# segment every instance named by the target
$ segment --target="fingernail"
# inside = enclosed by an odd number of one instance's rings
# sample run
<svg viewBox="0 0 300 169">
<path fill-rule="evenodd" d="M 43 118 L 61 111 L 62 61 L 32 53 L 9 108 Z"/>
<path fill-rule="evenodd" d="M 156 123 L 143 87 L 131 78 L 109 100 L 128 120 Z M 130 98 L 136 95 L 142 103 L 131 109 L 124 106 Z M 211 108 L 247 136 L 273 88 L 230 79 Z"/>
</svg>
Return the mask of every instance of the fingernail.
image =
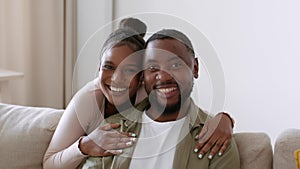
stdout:
<svg viewBox="0 0 300 169">
<path fill-rule="evenodd" d="M 197 153 L 198 151 L 197 147 L 196 149 L 195 147 L 194 152 Z"/>
<path fill-rule="evenodd" d="M 136 138 L 130 138 L 131 141 L 136 142 Z"/>
<path fill-rule="evenodd" d="M 198 139 L 199 137 L 199 135 L 197 135 L 196 134 L 195 139 Z"/>
<path fill-rule="evenodd" d="M 117 153 L 120 154 L 124 151 L 121 150 L 116 150 Z"/>
<path fill-rule="evenodd" d="M 130 142 L 127 142 L 126 144 L 127 146 L 131 146 L 132 144 L 131 140 Z"/>
<path fill-rule="evenodd" d="M 209 159 L 211 160 L 213 157 L 213 155 L 209 155 L 208 158 Z"/>
<path fill-rule="evenodd" d="M 202 153 L 201 155 L 200 153 L 198 156 L 199 159 L 202 159 L 203 157 Z"/>
<path fill-rule="evenodd" d="M 222 152 L 220 152 L 219 151 L 218 156 L 222 156 Z"/>
<path fill-rule="evenodd" d="M 132 138 L 133 137 L 136 137 L 136 134 L 135 133 L 131 133 Z"/>
</svg>

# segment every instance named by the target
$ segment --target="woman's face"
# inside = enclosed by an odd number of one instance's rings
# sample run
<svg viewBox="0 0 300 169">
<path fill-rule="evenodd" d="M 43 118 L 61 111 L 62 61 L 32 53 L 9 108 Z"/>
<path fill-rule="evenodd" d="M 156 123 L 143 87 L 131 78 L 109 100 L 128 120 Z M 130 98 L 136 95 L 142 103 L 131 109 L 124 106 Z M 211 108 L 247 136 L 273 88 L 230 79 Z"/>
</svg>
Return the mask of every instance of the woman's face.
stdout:
<svg viewBox="0 0 300 169">
<path fill-rule="evenodd" d="M 140 77 L 140 73 L 142 69 L 142 60 L 141 56 L 137 54 L 130 48 L 126 45 L 121 45 L 123 46 L 114 47 L 105 52 L 102 58 L 101 57 L 101 62 L 99 70 L 100 86 L 106 98 L 110 103 L 110 104 L 115 105 L 118 109 L 118 106 L 122 106 L 129 103 L 130 99 L 132 99 L 135 95 L 137 91 L 139 85 Z"/>
</svg>

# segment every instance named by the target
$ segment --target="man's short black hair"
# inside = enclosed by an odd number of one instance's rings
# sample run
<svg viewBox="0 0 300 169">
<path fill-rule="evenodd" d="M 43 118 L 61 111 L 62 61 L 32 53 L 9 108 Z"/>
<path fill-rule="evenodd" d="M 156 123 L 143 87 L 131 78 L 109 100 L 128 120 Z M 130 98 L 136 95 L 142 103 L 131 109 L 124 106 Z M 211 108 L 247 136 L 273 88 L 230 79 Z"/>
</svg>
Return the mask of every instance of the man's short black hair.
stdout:
<svg viewBox="0 0 300 169">
<path fill-rule="evenodd" d="M 177 30 L 171 29 L 163 29 L 153 34 L 147 41 L 145 46 L 147 47 L 148 44 L 152 41 L 156 40 L 171 39 L 177 40 L 183 43 L 186 47 L 189 52 L 195 57 L 195 54 L 194 49 L 190 40 L 186 35 L 181 32 Z"/>
</svg>

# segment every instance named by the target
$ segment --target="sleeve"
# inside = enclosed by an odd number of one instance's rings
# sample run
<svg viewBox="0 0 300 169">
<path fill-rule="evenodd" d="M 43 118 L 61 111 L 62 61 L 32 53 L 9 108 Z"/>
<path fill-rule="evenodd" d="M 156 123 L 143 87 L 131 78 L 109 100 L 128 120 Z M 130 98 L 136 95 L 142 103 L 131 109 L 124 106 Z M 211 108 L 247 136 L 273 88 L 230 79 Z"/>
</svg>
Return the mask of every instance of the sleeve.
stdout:
<svg viewBox="0 0 300 169">
<path fill-rule="evenodd" d="M 66 109 L 61 118 L 54 134 L 47 150 L 44 157 L 43 164 L 43 169 L 74 169 L 84 160 L 86 156 L 82 154 L 79 148 L 79 141 L 80 137 L 86 135 L 88 129 L 90 124 L 94 124 L 95 119 L 97 119 L 96 121 L 100 121 L 103 119 L 98 115 L 100 114 L 98 108 L 97 104 L 95 102 L 95 98 L 93 94 L 91 94 L 91 84 L 84 87 L 78 91 L 69 104 Z M 95 117 L 96 113 L 97 114 L 96 118 Z"/>
</svg>

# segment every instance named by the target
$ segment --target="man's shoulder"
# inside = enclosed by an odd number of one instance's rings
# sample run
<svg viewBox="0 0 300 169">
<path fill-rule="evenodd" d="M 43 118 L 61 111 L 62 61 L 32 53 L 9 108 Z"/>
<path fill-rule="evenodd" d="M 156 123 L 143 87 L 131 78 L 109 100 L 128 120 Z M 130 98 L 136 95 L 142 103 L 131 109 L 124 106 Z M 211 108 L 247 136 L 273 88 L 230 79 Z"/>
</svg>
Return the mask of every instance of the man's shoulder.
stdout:
<svg viewBox="0 0 300 169">
<path fill-rule="evenodd" d="M 196 124 L 204 124 L 206 120 L 211 118 L 213 116 L 210 116 L 208 112 L 202 110 L 199 106 L 195 104 L 192 98 L 190 98 L 191 100 L 191 104 L 189 110 L 189 114 L 190 118 L 196 120 Z"/>
</svg>

